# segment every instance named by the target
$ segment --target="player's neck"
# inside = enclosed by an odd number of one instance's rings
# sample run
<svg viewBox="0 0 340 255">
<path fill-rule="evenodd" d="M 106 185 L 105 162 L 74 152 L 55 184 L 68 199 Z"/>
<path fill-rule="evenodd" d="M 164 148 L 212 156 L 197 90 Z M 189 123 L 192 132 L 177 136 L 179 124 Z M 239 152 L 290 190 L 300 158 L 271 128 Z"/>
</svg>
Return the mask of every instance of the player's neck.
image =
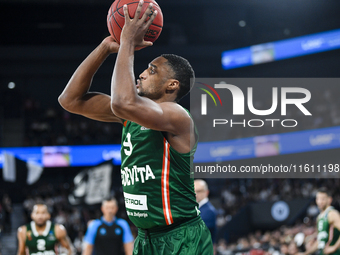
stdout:
<svg viewBox="0 0 340 255">
<path fill-rule="evenodd" d="M 323 211 L 322 210 L 320 214 L 322 214 L 326 212 L 326 210 L 332 205 L 330 205 L 326 207 L 325 208 Z"/>
<path fill-rule="evenodd" d="M 38 233 L 43 232 L 45 231 L 46 227 L 46 223 L 43 225 L 37 225 L 35 222 L 35 227 Z"/>
<path fill-rule="evenodd" d="M 155 99 L 156 98 L 152 99 L 150 99 L 157 103 L 172 102 L 176 103 L 175 99 L 177 98 L 174 95 L 170 94 L 164 94 L 161 98 Z"/>
</svg>

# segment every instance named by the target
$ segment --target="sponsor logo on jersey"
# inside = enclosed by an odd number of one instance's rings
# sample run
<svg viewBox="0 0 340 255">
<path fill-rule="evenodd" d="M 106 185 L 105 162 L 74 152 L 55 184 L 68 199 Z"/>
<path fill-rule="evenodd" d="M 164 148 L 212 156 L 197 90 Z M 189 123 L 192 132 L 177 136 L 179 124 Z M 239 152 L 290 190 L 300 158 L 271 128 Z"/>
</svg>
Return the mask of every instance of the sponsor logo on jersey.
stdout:
<svg viewBox="0 0 340 255">
<path fill-rule="evenodd" d="M 51 241 L 55 241 L 56 239 L 54 235 L 52 234 L 54 233 L 50 233 L 47 238 L 47 239 Z"/>
<path fill-rule="evenodd" d="M 117 228 L 115 230 L 116 235 L 120 235 L 121 233 L 121 229 Z"/>
<path fill-rule="evenodd" d="M 140 130 L 150 130 L 150 128 L 145 128 L 147 127 L 142 126 Z"/>
<path fill-rule="evenodd" d="M 27 232 L 27 238 L 30 242 L 32 239 L 32 231 L 30 230 L 28 231 Z"/>
<path fill-rule="evenodd" d="M 148 210 L 147 201 L 147 195 L 137 195 L 126 193 L 124 192 L 125 205 L 127 209 L 142 210 Z"/>
<path fill-rule="evenodd" d="M 320 232 L 319 232 L 317 236 L 317 240 L 319 241 L 323 239 L 328 239 L 328 233 L 326 231 L 322 231 Z"/>
<path fill-rule="evenodd" d="M 106 231 L 107 232 L 105 228 L 100 228 L 100 230 L 99 231 L 101 235 L 106 235 Z"/>
<path fill-rule="evenodd" d="M 127 167 L 124 167 L 124 169 L 121 169 L 121 174 L 122 184 L 123 186 L 127 186 L 134 185 L 135 182 L 139 182 L 143 183 L 148 180 L 151 179 L 155 179 L 155 177 L 152 170 L 149 165 L 147 165 L 144 167 L 137 167 L 135 164 L 131 169 Z"/>
<path fill-rule="evenodd" d="M 136 217 L 143 218 L 141 217 L 145 218 L 148 217 L 148 214 L 145 212 L 140 213 L 142 212 L 133 212 L 127 211 L 127 214 L 129 217 L 133 216 L 131 217 Z"/>
</svg>

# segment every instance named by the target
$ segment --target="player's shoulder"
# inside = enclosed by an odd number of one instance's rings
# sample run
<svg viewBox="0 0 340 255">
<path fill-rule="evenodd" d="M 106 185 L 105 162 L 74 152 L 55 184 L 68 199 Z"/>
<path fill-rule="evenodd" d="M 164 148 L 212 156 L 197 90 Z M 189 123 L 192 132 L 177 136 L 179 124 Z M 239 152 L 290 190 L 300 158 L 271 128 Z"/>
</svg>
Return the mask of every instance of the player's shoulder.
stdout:
<svg viewBox="0 0 340 255">
<path fill-rule="evenodd" d="M 333 224 L 335 222 L 339 222 L 340 220 L 340 215 L 338 211 L 335 209 L 333 208 L 328 212 L 327 219 L 330 224 Z"/>
<path fill-rule="evenodd" d="M 60 231 L 64 231 L 67 229 L 63 226 L 65 225 L 60 224 L 56 224 L 58 223 L 54 224 L 54 229 Z"/>
<path fill-rule="evenodd" d="M 339 211 L 333 208 L 329 211 L 328 216 L 329 217 L 339 217 L 340 216 Z"/>
<path fill-rule="evenodd" d="M 127 221 L 126 220 L 121 218 L 117 218 L 116 220 L 116 224 L 122 227 L 128 227 L 129 226 Z"/>
<path fill-rule="evenodd" d="M 192 119 L 190 114 L 189 111 L 179 104 L 174 102 L 162 102 L 160 104 L 163 110 L 175 117 L 177 118 L 179 117 L 182 119 L 186 119 L 190 120 Z"/>
<path fill-rule="evenodd" d="M 27 226 L 25 225 L 20 226 L 17 230 L 17 234 L 19 239 L 20 237 L 23 238 L 25 237 L 27 230 Z"/>
<path fill-rule="evenodd" d="M 187 113 L 186 109 L 184 107 L 179 104 L 175 102 L 162 102 L 158 104 L 163 108 L 181 113 Z"/>
<path fill-rule="evenodd" d="M 17 230 L 18 232 L 27 231 L 27 225 L 23 225 L 19 226 Z"/>
<path fill-rule="evenodd" d="M 65 227 L 61 224 L 54 224 L 54 228 L 55 236 L 59 239 L 65 237 L 67 235 L 67 231 Z"/>
</svg>

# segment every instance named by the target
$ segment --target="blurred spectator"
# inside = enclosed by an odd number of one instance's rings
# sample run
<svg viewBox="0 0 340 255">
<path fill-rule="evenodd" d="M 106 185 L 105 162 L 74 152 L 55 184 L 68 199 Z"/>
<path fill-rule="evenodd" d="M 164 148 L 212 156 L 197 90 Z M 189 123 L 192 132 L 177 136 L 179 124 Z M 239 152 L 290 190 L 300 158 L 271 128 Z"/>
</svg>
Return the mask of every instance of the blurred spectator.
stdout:
<svg viewBox="0 0 340 255">
<path fill-rule="evenodd" d="M 10 197 L 9 198 L 8 194 L 4 194 L 3 197 L 2 201 L 3 211 L 3 232 L 6 233 L 10 233 L 11 231 L 11 219 L 12 207 L 12 203 Z"/>
<path fill-rule="evenodd" d="M 0 202 L 0 239 L 3 231 L 3 218 L 4 220 L 3 213 L 3 209 L 1 201 Z M 0 251 L 1 249 L 1 243 L 0 245 Z"/>
<path fill-rule="evenodd" d="M 199 204 L 199 211 L 200 209 L 202 219 L 205 223 L 210 231 L 213 243 L 215 243 L 216 227 L 216 210 L 212 204 L 210 202 L 208 197 L 209 193 L 208 185 L 207 184 L 204 180 L 198 179 L 194 181 L 194 183 L 196 196 L 196 200 Z"/>
<path fill-rule="evenodd" d="M 63 145 L 77 145 L 100 144 L 116 144 L 120 143 L 121 131 L 119 124 L 94 121 L 77 115 L 73 115 L 65 111 L 59 107 L 54 107 L 50 106 L 44 110 L 40 107 L 40 102 L 31 98 L 27 98 L 24 105 L 25 107 L 25 137 L 24 146 L 40 146 Z"/>
<path fill-rule="evenodd" d="M 77 255 L 81 255 L 81 254 L 83 250 L 83 246 L 84 232 L 80 231 L 79 230 L 78 235 L 74 240 L 73 244 L 75 248 L 76 252 Z"/>
</svg>

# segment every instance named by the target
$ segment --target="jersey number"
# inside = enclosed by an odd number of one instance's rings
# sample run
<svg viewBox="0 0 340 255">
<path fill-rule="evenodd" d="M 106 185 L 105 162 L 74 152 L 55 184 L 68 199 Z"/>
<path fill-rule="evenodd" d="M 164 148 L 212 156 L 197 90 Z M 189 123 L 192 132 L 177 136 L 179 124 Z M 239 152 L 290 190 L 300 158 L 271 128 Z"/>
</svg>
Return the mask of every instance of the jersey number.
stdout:
<svg viewBox="0 0 340 255">
<path fill-rule="evenodd" d="M 131 140 L 131 135 L 132 134 L 128 133 L 124 142 L 123 141 L 123 146 L 126 147 L 128 147 L 128 149 L 125 149 L 124 147 L 124 153 L 128 156 L 130 156 L 132 153 L 132 148 L 133 150 Z"/>
<path fill-rule="evenodd" d="M 41 251 L 45 250 L 46 248 L 46 241 L 42 239 L 38 239 L 37 242 L 37 249 Z"/>
</svg>

